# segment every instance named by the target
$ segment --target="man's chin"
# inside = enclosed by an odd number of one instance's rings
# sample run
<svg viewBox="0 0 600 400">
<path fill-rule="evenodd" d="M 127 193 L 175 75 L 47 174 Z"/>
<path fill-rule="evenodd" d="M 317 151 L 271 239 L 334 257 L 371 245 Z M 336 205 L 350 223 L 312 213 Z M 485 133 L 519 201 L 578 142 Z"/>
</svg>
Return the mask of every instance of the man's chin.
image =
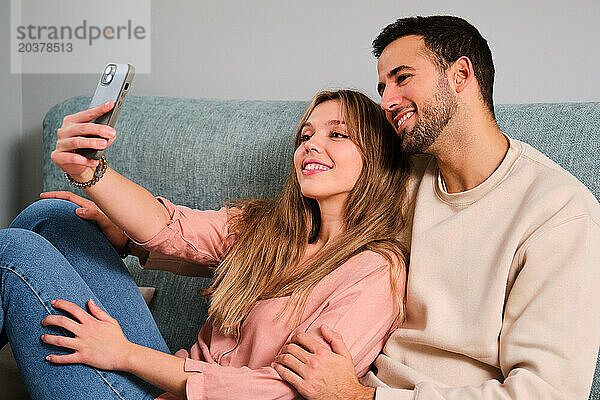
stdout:
<svg viewBox="0 0 600 400">
<path fill-rule="evenodd" d="M 404 136 L 401 141 L 401 145 L 403 152 L 409 155 L 423 154 L 427 154 L 427 150 L 431 145 L 431 143 L 415 142 L 414 138 Z"/>
<path fill-rule="evenodd" d="M 420 153 L 419 149 L 415 147 L 414 139 L 407 135 L 407 134 L 404 129 L 402 132 L 399 132 L 399 136 L 401 140 L 401 146 L 404 153 L 411 155 Z"/>
</svg>

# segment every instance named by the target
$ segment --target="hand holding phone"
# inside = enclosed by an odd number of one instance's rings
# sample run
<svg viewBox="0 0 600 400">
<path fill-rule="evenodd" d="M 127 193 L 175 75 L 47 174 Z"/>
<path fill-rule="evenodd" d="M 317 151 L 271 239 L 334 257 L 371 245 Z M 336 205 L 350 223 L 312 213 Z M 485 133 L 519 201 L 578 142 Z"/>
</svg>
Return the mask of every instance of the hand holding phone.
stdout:
<svg viewBox="0 0 600 400">
<path fill-rule="evenodd" d="M 89 159 L 75 152 L 82 148 L 88 148 L 100 150 L 104 150 L 112 144 L 116 137 L 116 133 L 115 129 L 107 125 L 102 125 L 90 122 L 109 112 L 114 106 L 114 102 L 109 102 L 65 117 L 63 124 L 58 130 L 58 139 L 56 145 L 56 149 L 51 153 L 51 158 L 55 164 L 68 174 L 74 177 L 84 173 L 90 168 L 92 173 L 98 164 L 97 160 Z M 79 181 L 87 181 L 85 179 Z M 96 137 L 89 137 L 91 135 Z"/>
<path fill-rule="evenodd" d="M 89 108 L 92 108 L 110 101 L 114 101 L 114 106 L 111 110 L 90 122 L 97 124 L 106 125 L 114 128 L 120 111 L 125 98 L 130 88 L 135 73 L 135 69 L 132 65 L 128 64 L 109 63 L 105 68 L 98 83 Z M 75 152 L 84 156 L 89 159 L 99 160 L 103 154 L 103 150 L 99 150 L 92 148 L 80 148 L 75 150 Z M 87 136 L 101 138 L 101 136 L 95 135 L 85 135 Z"/>
</svg>

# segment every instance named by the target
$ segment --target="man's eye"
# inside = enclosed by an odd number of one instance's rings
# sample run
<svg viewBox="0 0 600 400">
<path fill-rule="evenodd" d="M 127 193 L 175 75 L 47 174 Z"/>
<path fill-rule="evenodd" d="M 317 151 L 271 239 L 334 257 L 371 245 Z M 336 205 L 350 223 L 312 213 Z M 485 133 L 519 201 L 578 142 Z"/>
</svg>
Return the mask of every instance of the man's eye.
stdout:
<svg viewBox="0 0 600 400">
<path fill-rule="evenodd" d="M 403 83 L 410 75 L 401 75 L 397 77 L 397 82 L 399 85 Z"/>
</svg>

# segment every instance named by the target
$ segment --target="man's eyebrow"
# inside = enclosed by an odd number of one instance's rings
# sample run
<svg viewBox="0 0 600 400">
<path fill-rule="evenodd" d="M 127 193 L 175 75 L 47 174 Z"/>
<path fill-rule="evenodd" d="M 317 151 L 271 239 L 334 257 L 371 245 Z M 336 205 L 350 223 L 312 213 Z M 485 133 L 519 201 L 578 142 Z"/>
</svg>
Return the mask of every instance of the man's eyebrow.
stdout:
<svg viewBox="0 0 600 400">
<path fill-rule="evenodd" d="M 397 67 L 388 72 L 387 77 L 390 78 L 394 76 L 403 71 L 408 70 L 415 70 L 412 67 L 404 65 L 401 65 Z"/>
<path fill-rule="evenodd" d="M 392 78 L 401 72 L 408 70 L 413 71 L 415 70 L 411 67 L 406 65 L 400 65 L 387 73 L 387 78 Z M 380 95 L 381 97 L 385 84 L 381 83 L 378 83 L 377 87 L 377 91 Z"/>
</svg>

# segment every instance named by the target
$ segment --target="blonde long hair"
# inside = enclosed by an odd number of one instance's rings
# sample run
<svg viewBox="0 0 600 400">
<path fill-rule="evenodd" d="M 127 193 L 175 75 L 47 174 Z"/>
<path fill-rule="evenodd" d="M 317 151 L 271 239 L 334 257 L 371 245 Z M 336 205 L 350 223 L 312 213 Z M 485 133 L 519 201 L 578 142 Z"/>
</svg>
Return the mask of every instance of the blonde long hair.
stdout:
<svg viewBox="0 0 600 400">
<path fill-rule="evenodd" d="M 309 293 L 318 282 L 353 256 L 365 250 L 371 250 L 384 256 L 391 265 L 392 290 L 400 305 L 404 293 L 398 293 L 396 286 L 402 267 L 402 261 L 406 261 L 405 252 L 397 237 L 406 224 L 405 207 L 408 172 L 408 158 L 402 153 L 399 140 L 380 107 L 365 95 L 354 90 L 322 91 L 315 96 L 303 116 L 295 137 L 295 148 L 299 147 L 301 129 L 315 107 L 325 101 L 336 100 L 340 102 L 348 133 L 363 155 L 363 169 L 345 204 L 343 233 L 309 259 L 298 269 L 298 263 L 308 244 L 317 241 L 320 229 L 320 211 L 317 201 L 302 195 L 292 160 L 288 178 L 281 194 L 273 199 L 255 199 L 230 202 L 229 205 L 240 207 L 242 212 L 230 218 L 229 232 L 234 236 L 233 243 L 227 251 L 222 262 L 216 269 L 213 284 L 202 293 L 210 299 L 209 314 L 214 327 L 225 334 L 237 336 L 244 319 L 257 301 L 290 295 L 287 306 L 280 316 L 287 313 L 293 323 L 299 324 Z M 404 317 L 399 314 L 397 321 Z"/>
</svg>

